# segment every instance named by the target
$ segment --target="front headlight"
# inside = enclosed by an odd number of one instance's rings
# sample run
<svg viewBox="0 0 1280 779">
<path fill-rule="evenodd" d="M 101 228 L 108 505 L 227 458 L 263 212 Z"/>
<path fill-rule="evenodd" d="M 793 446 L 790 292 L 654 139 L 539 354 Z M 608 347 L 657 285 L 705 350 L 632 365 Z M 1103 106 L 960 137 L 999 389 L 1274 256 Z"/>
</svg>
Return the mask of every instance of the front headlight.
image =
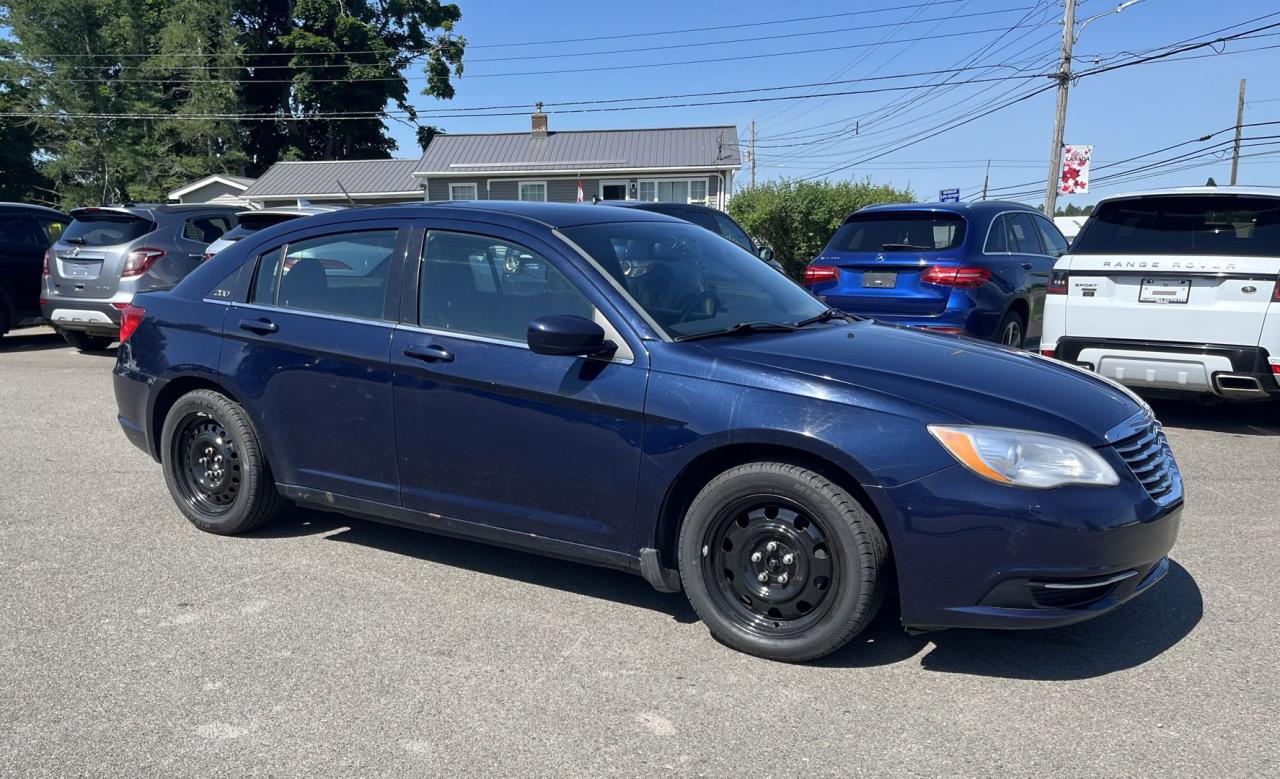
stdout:
<svg viewBox="0 0 1280 779">
<path fill-rule="evenodd" d="M 990 427 L 929 425 L 928 430 L 955 459 L 978 475 L 1001 484 L 1044 489 L 1070 484 L 1114 486 L 1120 482 L 1117 474 L 1101 455 L 1086 445 L 1069 439 L 1034 432 Z"/>
</svg>

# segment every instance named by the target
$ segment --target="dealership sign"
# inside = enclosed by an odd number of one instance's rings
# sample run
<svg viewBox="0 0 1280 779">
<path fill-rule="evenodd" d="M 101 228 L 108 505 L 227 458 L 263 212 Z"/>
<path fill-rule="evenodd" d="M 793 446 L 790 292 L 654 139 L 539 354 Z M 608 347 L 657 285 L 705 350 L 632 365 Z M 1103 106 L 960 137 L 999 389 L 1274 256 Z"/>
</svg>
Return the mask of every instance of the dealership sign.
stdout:
<svg viewBox="0 0 1280 779">
<path fill-rule="evenodd" d="M 1089 169 L 1092 151 L 1092 146 L 1081 146 L 1063 145 L 1062 166 L 1058 191 L 1061 194 L 1088 194 Z"/>
</svg>

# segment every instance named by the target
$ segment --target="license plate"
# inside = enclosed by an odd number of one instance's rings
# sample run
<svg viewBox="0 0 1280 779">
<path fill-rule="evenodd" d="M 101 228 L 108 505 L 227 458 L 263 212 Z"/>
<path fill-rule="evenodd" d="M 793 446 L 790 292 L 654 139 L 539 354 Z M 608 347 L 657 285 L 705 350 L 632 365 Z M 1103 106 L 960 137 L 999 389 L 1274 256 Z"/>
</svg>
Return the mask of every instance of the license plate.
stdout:
<svg viewBox="0 0 1280 779">
<path fill-rule="evenodd" d="M 93 271 L 96 264 L 70 262 L 64 261 L 63 264 L 64 274 L 70 278 L 89 278 L 93 277 Z"/>
<path fill-rule="evenodd" d="M 862 276 L 862 286 L 865 288 L 891 288 L 896 287 L 897 272 L 864 272 Z"/>
<path fill-rule="evenodd" d="M 1186 304 L 1189 299 L 1189 293 L 1192 285 L 1191 278 L 1162 278 L 1150 279 L 1144 278 L 1141 282 L 1139 294 L 1139 302 L 1144 303 L 1169 304 Z"/>
</svg>

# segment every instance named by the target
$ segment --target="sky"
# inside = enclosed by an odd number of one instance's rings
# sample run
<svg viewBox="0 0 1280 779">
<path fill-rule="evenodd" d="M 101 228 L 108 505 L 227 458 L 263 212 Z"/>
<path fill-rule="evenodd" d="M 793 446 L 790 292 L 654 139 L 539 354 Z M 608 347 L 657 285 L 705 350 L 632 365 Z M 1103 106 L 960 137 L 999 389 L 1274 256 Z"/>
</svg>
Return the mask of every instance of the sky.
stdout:
<svg viewBox="0 0 1280 779">
<path fill-rule="evenodd" d="M 413 101 L 428 123 L 456 133 L 527 131 L 532 103 L 546 102 L 551 131 L 734 124 L 745 147 L 751 121 L 757 124 L 757 180 L 819 176 L 860 179 L 911 187 L 920 199 L 936 199 L 941 188 L 960 188 L 964 198 L 979 196 L 989 159 L 991 197 L 1008 195 L 1036 204 L 1042 203 L 1056 99 L 1052 88 L 1001 109 L 1000 105 L 1049 85 L 1061 45 L 1062 0 L 920 0 L 764 2 L 522 0 L 457 0 L 463 12 L 457 31 L 468 39 L 463 76 L 455 79 L 456 97 L 446 102 L 420 95 Z M 1262 37 L 1187 52 L 1182 62 L 1153 62 L 1081 78 L 1071 88 L 1064 143 L 1094 146 L 1091 193 L 1059 198 L 1059 205 L 1092 203 L 1098 196 L 1151 187 L 1203 184 L 1210 175 L 1223 185 L 1230 180 L 1230 144 L 1240 79 L 1248 79 L 1245 122 L 1278 121 L 1276 126 L 1246 127 L 1240 184 L 1280 184 L 1280 145 L 1253 136 L 1280 135 L 1279 26 Z M 1077 10 L 1076 73 L 1124 61 L 1146 51 L 1280 23 L 1276 0 L 1145 0 L 1080 27 L 1084 19 L 1113 10 L 1121 0 L 1083 0 Z M 752 89 L 834 81 L 833 85 L 651 102 L 684 103 L 851 91 L 862 93 L 808 99 L 568 114 L 551 103 Z M 401 157 L 419 153 L 411 127 L 391 122 Z M 466 116 L 458 109 L 511 104 L 506 116 Z M 1201 156 L 1139 172 L 1134 168 L 1192 152 Z M 422 71 L 410 71 L 412 92 L 422 89 Z M 961 72 L 905 77 L 960 66 L 975 68 Z M 739 188 L 749 182 L 748 165 L 735 178 Z M 1125 160 L 1178 144 L 1166 153 Z M 934 83 L 934 89 L 900 89 Z M 1207 142 L 1193 140 L 1222 130 Z M 1133 170 L 1129 177 L 1104 178 Z"/>
</svg>

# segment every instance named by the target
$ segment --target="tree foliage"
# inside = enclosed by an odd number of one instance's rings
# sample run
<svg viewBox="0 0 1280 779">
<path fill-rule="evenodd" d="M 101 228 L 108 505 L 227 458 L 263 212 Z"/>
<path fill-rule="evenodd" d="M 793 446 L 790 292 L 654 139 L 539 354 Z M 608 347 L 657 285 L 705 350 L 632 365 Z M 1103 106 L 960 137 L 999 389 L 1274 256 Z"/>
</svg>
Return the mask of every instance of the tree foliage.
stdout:
<svg viewBox="0 0 1280 779">
<path fill-rule="evenodd" d="M 6 175 L 29 162 L 31 182 L 48 179 L 47 200 L 65 206 L 125 200 L 162 200 L 171 189 L 214 172 L 256 176 L 280 159 L 387 158 L 395 145 L 382 118 L 328 119 L 329 113 L 381 112 L 390 105 L 406 111 L 420 141 L 436 129 L 417 126 L 407 74 L 418 68 L 426 84 L 421 93 L 441 100 L 453 97 L 452 77 L 461 74 L 465 40 L 452 32 L 461 15 L 457 5 L 434 0 L 12 0 L 0 9 L 0 30 L 8 28 L 12 57 L 0 47 L 0 111 L 39 115 L 30 119 L 0 119 Z"/>
<path fill-rule="evenodd" d="M 753 237 L 772 248 L 776 258 L 794 278 L 802 277 L 805 265 L 818 254 L 847 215 L 865 206 L 877 203 L 911 202 L 916 198 L 911 190 L 873 183 L 868 179 L 858 182 L 801 181 L 784 179 L 770 182 L 736 193 L 729 202 L 729 212 Z"/>
<path fill-rule="evenodd" d="M 1089 205 L 1082 207 L 1073 204 L 1069 204 L 1065 207 L 1060 207 L 1055 210 L 1055 216 L 1087 216 L 1091 214 L 1093 210 L 1093 205 Z"/>
</svg>

